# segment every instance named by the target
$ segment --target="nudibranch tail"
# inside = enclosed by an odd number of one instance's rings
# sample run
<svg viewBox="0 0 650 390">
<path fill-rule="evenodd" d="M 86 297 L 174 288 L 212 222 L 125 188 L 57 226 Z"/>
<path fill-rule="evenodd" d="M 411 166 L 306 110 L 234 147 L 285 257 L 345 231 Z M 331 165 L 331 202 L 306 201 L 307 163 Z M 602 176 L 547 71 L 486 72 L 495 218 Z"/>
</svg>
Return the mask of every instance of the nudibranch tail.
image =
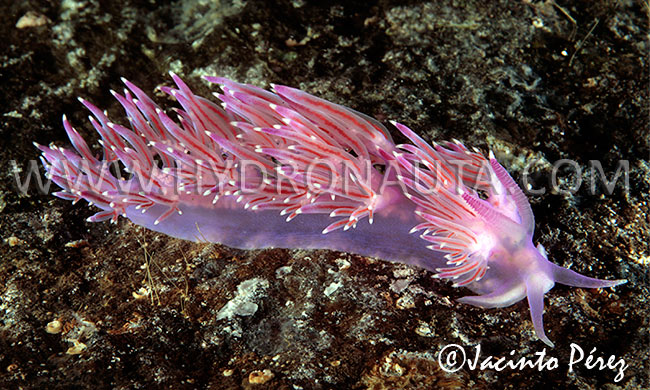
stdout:
<svg viewBox="0 0 650 390">
<path fill-rule="evenodd" d="M 91 112 L 90 124 L 99 133 L 102 157 L 98 157 L 64 116 L 63 125 L 74 149 L 38 145 L 48 177 L 63 190 L 53 195 L 75 202 L 84 199 L 101 209 L 88 220 L 117 222 L 119 215 L 150 229 L 188 240 L 216 242 L 243 249 L 276 247 L 338 250 L 420 266 L 454 282 L 454 286 L 465 286 L 479 295 L 462 298 L 458 301 L 482 307 L 505 307 L 527 298 L 536 335 L 550 346 L 543 327 L 544 294 L 557 283 L 590 288 L 611 287 L 625 282 L 592 279 L 550 263 L 542 246 L 533 246 L 534 217 L 526 196 L 491 153 L 487 158 L 476 149 L 470 150 L 458 141 L 429 144 L 403 124 L 391 122 L 412 144 L 395 145 L 386 127 L 367 115 L 287 86 L 273 85 L 274 93 L 219 77 L 204 77 L 208 82 L 220 84 L 223 92 L 216 95 L 222 106 L 195 94 L 176 74 L 170 75 L 176 87 L 159 87 L 182 106 L 168 114 L 132 82 L 124 79 L 124 92 L 111 92 L 127 113 L 128 127 L 112 122 L 103 111 L 84 99 L 79 100 Z"/>
</svg>

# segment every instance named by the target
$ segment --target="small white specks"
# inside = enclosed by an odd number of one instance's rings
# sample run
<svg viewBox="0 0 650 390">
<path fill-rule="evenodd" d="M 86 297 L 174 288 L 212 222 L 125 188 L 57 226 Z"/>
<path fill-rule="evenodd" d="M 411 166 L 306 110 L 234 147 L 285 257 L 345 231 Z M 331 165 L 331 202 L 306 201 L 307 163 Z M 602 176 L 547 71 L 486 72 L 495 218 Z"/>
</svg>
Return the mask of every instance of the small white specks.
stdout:
<svg viewBox="0 0 650 390">
<path fill-rule="evenodd" d="M 331 297 L 339 288 L 343 286 L 344 285 L 340 282 L 332 282 L 331 284 L 324 289 L 324 295 L 328 297 Z"/>
<path fill-rule="evenodd" d="M 238 285 L 235 297 L 228 302 L 218 313 L 216 319 L 219 320 L 226 318 L 231 319 L 235 316 L 251 316 L 255 314 L 258 309 L 258 304 L 254 302 L 263 296 L 262 295 L 268 287 L 269 285 L 268 281 L 260 278 L 256 278 L 244 281 Z"/>
</svg>

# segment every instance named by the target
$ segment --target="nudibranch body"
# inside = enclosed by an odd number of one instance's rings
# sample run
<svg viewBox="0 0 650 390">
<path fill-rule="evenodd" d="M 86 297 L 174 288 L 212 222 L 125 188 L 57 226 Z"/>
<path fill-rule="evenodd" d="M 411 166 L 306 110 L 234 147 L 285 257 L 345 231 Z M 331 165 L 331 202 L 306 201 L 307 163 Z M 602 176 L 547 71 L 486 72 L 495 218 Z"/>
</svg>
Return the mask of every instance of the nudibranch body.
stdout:
<svg viewBox="0 0 650 390">
<path fill-rule="evenodd" d="M 527 297 L 536 334 L 548 345 L 553 345 L 543 331 L 543 295 L 557 283 L 586 288 L 613 287 L 626 281 L 592 279 L 551 263 L 541 245 L 533 246 L 534 216 L 524 193 L 491 153 L 487 158 L 477 150 L 469 150 L 458 141 L 430 145 L 403 124 L 392 124 L 413 143 L 396 145 L 387 129 L 371 117 L 289 87 L 276 85 L 273 92 L 221 78 L 205 77 L 209 81 L 222 85 L 221 106 L 194 94 L 178 76 L 171 74 L 176 86 L 160 88 L 180 102 L 175 121 L 141 90 L 126 80 L 124 94 L 112 93 L 125 109 L 129 127 L 111 122 L 103 111 L 81 98 L 91 113 L 90 123 L 100 133 L 103 156 L 99 159 L 64 116 L 63 124 L 75 150 L 39 145 L 48 177 L 64 190 L 54 195 L 75 202 L 83 198 L 101 209 L 90 221 L 116 220 L 121 214 L 135 223 L 182 239 L 213 242 L 244 249 L 276 247 L 337 250 L 419 266 L 469 289 L 479 295 L 460 298 L 461 302 L 483 307 L 506 307 Z M 124 177 L 110 165 L 120 161 L 130 176 Z"/>
</svg>

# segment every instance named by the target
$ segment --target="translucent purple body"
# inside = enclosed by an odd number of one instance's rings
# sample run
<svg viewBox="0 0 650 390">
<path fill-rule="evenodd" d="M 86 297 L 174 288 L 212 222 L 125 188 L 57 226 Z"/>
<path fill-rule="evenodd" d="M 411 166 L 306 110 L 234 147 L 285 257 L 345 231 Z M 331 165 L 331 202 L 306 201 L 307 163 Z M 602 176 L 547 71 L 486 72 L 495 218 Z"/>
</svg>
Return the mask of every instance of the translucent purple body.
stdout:
<svg viewBox="0 0 650 390">
<path fill-rule="evenodd" d="M 103 158 L 98 158 L 64 117 L 64 125 L 75 150 L 40 146 L 49 177 L 64 190 L 55 195 L 74 202 L 83 198 L 101 209 L 90 221 L 115 220 L 121 215 L 135 223 L 172 236 L 193 241 L 215 242 L 242 249 L 277 248 L 332 249 L 419 266 L 477 293 L 459 301 L 482 307 L 504 307 L 527 298 L 537 337 L 552 346 L 543 329 L 544 294 L 557 283 L 586 288 L 613 287 L 625 280 L 606 281 L 587 277 L 550 263 L 542 246 L 533 244 L 534 218 L 525 195 L 495 158 L 466 148 L 458 142 L 430 145 L 401 123 L 393 125 L 414 144 L 395 145 L 387 129 L 372 118 L 289 87 L 274 86 L 275 93 L 220 78 L 205 78 L 221 85 L 224 93 L 219 95 L 223 108 L 195 94 L 174 74 L 175 88 L 162 87 L 181 104 L 174 121 L 139 89 L 128 81 L 123 95 L 113 94 L 125 108 L 130 127 L 114 124 L 95 105 L 81 101 L 92 112 L 91 123 L 102 137 Z M 123 179 L 108 165 L 120 161 L 131 176 Z"/>
</svg>

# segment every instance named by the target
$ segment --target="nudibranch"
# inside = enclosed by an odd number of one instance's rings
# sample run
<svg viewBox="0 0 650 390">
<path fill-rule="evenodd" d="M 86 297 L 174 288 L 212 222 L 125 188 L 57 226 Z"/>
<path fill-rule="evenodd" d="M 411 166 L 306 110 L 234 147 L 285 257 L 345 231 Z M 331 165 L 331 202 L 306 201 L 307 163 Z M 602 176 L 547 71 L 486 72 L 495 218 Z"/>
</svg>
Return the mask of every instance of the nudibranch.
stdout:
<svg viewBox="0 0 650 390">
<path fill-rule="evenodd" d="M 181 104 L 171 117 L 138 87 L 123 78 L 126 87 L 123 94 L 111 91 L 127 113 L 128 127 L 110 121 L 106 113 L 84 99 L 79 100 L 91 112 L 90 123 L 99 134 L 103 157 L 98 157 L 64 116 L 63 125 L 75 150 L 53 146 L 39 146 L 48 178 L 64 190 L 53 195 L 75 202 L 84 199 L 101 210 L 88 221 L 116 220 L 121 215 L 137 224 L 181 239 L 219 243 L 241 249 L 278 248 L 331 249 L 419 266 L 478 294 L 459 301 L 486 308 L 509 306 L 527 297 L 536 334 L 543 342 L 552 346 L 543 329 L 544 294 L 557 283 L 584 288 L 603 288 L 619 285 L 626 280 L 601 280 L 587 277 L 549 262 L 543 246 L 533 244 L 534 217 L 526 196 L 491 152 L 487 158 L 477 150 L 470 150 L 458 141 L 429 144 L 403 124 L 392 123 L 412 144 L 395 144 L 387 128 L 369 116 L 290 87 L 274 85 L 273 92 L 224 78 L 204 77 L 208 82 L 220 84 L 223 92 L 216 95 L 222 106 L 194 94 L 178 76 L 171 74 L 176 87 L 159 87 Z M 121 163 L 124 169 L 115 169 L 115 163 Z"/>
</svg>

